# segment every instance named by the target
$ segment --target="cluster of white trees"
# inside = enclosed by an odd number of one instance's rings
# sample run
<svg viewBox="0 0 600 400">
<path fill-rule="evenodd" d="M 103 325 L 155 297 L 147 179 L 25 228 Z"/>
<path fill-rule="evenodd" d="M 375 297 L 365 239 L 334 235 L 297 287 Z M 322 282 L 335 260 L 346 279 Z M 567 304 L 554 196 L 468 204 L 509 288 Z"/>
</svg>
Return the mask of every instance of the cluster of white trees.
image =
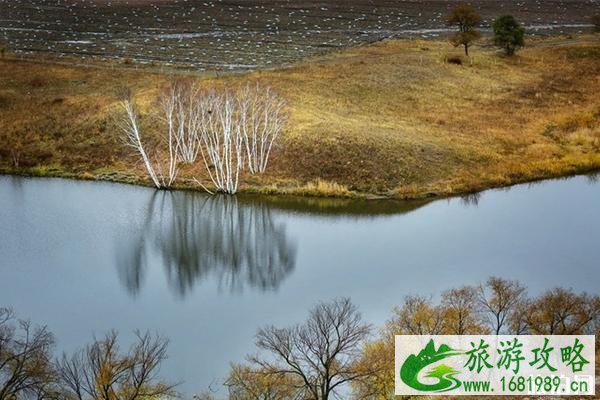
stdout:
<svg viewBox="0 0 600 400">
<path fill-rule="evenodd" d="M 263 173 L 266 169 L 271 151 L 286 122 L 285 101 L 270 89 L 256 85 L 249 85 L 237 90 L 203 89 L 197 82 L 190 80 L 176 80 L 162 90 L 157 110 L 163 123 L 157 138 L 142 134 L 138 109 L 130 92 L 121 99 L 123 113 L 119 121 L 126 143 L 138 153 L 151 180 L 157 188 L 169 188 L 174 184 L 182 164 L 201 162 L 216 191 L 233 194 L 238 190 L 241 172 L 246 169 L 251 174 Z M 201 186 L 212 193 L 209 189 L 196 179 Z"/>
</svg>

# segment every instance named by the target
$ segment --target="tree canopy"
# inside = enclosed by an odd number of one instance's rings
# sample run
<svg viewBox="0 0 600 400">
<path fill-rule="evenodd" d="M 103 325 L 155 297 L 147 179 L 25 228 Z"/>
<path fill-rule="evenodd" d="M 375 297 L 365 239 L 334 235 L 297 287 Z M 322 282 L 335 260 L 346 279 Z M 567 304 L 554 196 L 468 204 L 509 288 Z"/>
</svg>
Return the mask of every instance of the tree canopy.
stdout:
<svg viewBox="0 0 600 400">
<path fill-rule="evenodd" d="M 524 40 L 525 30 L 513 16 L 509 15 L 504 15 L 495 20 L 493 24 L 494 38 L 494 44 L 505 49 L 506 55 L 513 55 L 517 49 L 524 46 Z"/>
<path fill-rule="evenodd" d="M 481 35 L 475 28 L 481 23 L 482 17 L 472 5 L 466 3 L 462 3 L 454 7 L 447 19 L 447 25 L 456 26 L 459 30 L 450 39 L 451 43 L 456 47 L 463 45 L 467 57 L 469 55 L 468 50 L 474 41 L 478 39 Z"/>
</svg>

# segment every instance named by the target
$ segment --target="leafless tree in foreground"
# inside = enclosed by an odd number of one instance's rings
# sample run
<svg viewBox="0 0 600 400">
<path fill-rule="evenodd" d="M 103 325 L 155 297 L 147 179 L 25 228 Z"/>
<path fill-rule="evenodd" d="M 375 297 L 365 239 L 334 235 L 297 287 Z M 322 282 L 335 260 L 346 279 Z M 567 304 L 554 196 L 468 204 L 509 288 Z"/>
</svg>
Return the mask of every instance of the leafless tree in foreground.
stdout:
<svg viewBox="0 0 600 400">
<path fill-rule="evenodd" d="M 177 176 L 178 172 L 179 143 L 173 129 L 169 128 L 164 136 L 159 138 L 158 143 L 153 146 L 149 146 L 148 141 L 143 140 L 140 125 L 138 109 L 129 91 L 122 98 L 120 102 L 121 107 L 125 114 L 118 120 L 118 124 L 124 134 L 125 143 L 132 148 L 140 155 L 148 174 L 154 185 L 158 188 L 168 188 L 172 186 Z M 159 151 L 162 146 L 166 146 L 166 151 Z M 165 111 L 168 109 L 165 104 Z"/>
<path fill-rule="evenodd" d="M 454 335 L 479 334 L 487 333 L 489 330 L 481 318 L 477 301 L 477 292 L 476 288 L 469 286 L 462 287 L 445 291 L 442 295 L 441 307 L 443 311 L 444 327 L 444 333 Z"/>
<path fill-rule="evenodd" d="M 425 296 L 409 296 L 405 297 L 403 305 L 394 309 L 394 316 L 386 325 L 385 329 L 390 338 L 398 334 L 423 335 L 436 335 L 443 334 L 444 330 L 444 318 L 443 311 L 441 307 L 432 303 L 431 299 L 426 297 Z"/>
<path fill-rule="evenodd" d="M 509 316 L 507 321 L 510 334 L 517 335 L 525 335 L 529 333 L 528 318 L 528 313 L 531 306 L 532 300 L 525 296 L 515 304 L 513 312 Z"/>
<path fill-rule="evenodd" d="M 525 288 L 517 281 L 508 280 L 497 277 L 490 277 L 487 281 L 485 285 L 480 285 L 477 289 L 477 299 L 481 307 L 488 318 L 489 324 L 496 335 L 500 334 L 514 312 L 518 304 L 523 300 L 525 293 Z"/>
<path fill-rule="evenodd" d="M 271 374 L 259 368 L 253 368 L 247 365 L 233 364 L 230 369 L 229 375 L 225 383 L 228 390 L 228 400 L 305 400 L 305 397 L 299 397 L 295 387 L 301 386 L 301 382 L 298 382 L 298 377 Z"/>
<path fill-rule="evenodd" d="M 31 399 L 46 399 L 50 395 L 49 390 L 53 382 L 52 353 L 54 342 L 53 335 L 44 327 L 33 327 L 28 321 L 16 321 L 11 310 L 4 308 L 0 308 L 0 400 Z"/>
<path fill-rule="evenodd" d="M 367 375 L 371 372 L 358 366 L 362 345 L 370 333 L 370 326 L 362 322 L 361 315 L 349 299 L 338 299 L 328 303 L 320 303 L 312 309 L 307 320 L 304 324 L 282 329 L 271 326 L 259 330 L 256 339 L 256 346 L 271 353 L 269 358 L 252 357 L 249 359 L 268 374 L 297 378 L 301 385 L 295 388 L 298 396 L 315 400 L 325 400 L 335 397 L 340 387 Z"/>
<path fill-rule="evenodd" d="M 418 295 L 410 295 L 405 297 L 402 305 L 394 308 L 392 317 L 381 330 L 378 338 L 374 341 L 366 343 L 363 348 L 363 354 L 359 363 L 360 366 L 371 373 L 352 383 L 353 393 L 352 398 L 357 400 L 390 399 L 394 399 L 394 358 L 395 336 L 400 334 L 421 335 L 440 335 L 445 333 L 445 310 L 440 305 L 434 304 L 430 297 Z"/>
<path fill-rule="evenodd" d="M 579 294 L 570 289 L 560 288 L 556 288 L 547 291 L 537 298 L 529 302 L 527 308 L 524 312 L 524 317 L 530 334 L 544 334 L 567 335 L 592 333 L 600 320 L 600 296 L 583 293 Z"/>
<path fill-rule="evenodd" d="M 253 86 L 248 85 L 237 93 L 240 116 L 240 124 L 243 134 L 247 157 L 247 164 L 251 174 L 265 172 L 272 147 L 282 130 L 287 118 L 284 110 L 287 103 L 269 87 Z"/>
<path fill-rule="evenodd" d="M 64 355 L 57 363 L 58 382 L 63 392 L 62 397 L 69 400 L 139 400 L 162 399 L 172 394 L 174 386 L 159 380 L 158 373 L 160 365 L 167 357 L 167 339 L 147 333 L 143 334 L 136 332 L 137 340 L 126 354 L 121 354 L 119 347 L 116 332 L 111 332 L 102 339 L 97 339 L 90 345 L 76 353 L 71 357 Z"/>
</svg>

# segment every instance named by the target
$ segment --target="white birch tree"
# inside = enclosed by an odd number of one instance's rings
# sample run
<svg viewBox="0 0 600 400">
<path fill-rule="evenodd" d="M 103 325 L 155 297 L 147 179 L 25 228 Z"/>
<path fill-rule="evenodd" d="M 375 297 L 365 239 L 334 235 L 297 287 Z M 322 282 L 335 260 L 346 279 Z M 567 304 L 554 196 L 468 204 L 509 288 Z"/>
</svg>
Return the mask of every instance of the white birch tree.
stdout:
<svg viewBox="0 0 600 400">
<path fill-rule="evenodd" d="M 179 79 L 172 82 L 162 90 L 159 103 L 165 125 L 165 131 L 160 133 L 159 145 L 150 145 L 142 138 L 137 108 L 129 93 L 120 103 L 125 113 L 120 122 L 127 144 L 138 152 L 151 180 L 157 188 L 170 188 L 178 175 L 180 163 L 192 164 L 201 159 L 210 180 L 217 191 L 230 194 L 236 193 L 239 187 L 241 173 L 247 167 L 250 174 L 265 172 L 271 151 L 287 120 L 285 101 L 268 87 L 248 85 L 236 91 L 202 89 L 196 81 Z M 196 180 L 203 188 L 210 192 L 197 178 Z"/>
<path fill-rule="evenodd" d="M 196 162 L 198 155 L 200 146 L 199 135 L 201 119 L 202 104 L 201 91 L 195 81 L 179 79 L 172 82 L 162 91 L 160 103 L 162 107 L 165 121 L 169 131 L 169 135 L 173 135 L 175 141 L 178 147 L 178 157 L 180 161 L 190 164 Z"/>
<path fill-rule="evenodd" d="M 252 86 L 248 85 L 237 93 L 237 99 L 240 115 L 238 121 L 242 130 L 246 152 L 249 171 L 252 174 L 265 172 L 272 147 L 280 134 L 287 120 L 287 116 L 284 111 L 286 106 L 285 100 L 279 96 L 269 87 L 264 88 L 258 85 Z"/>
<path fill-rule="evenodd" d="M 200 151 L 204 164 L 211 180 L 218 191 L 230 194 L 236 193 L 238 189 L 240 174 L 244 166 L 244 156 L 243 147 L 244 139 L 237 119 L 239 118 L 239 112 L 236 108 L 236 102 L 232 93 L 227 91 L 220 93 L 210 91 L 202 94 L 201 109 L 201 133 L 199 137 L 201 146 Z"/>
<path fill-rule="evenodd" d="M 139 114 L 138 109 L 129 91 L 119 103 L 125 114 L 118 120 L 118 124 L 124 135 L 124 140 L 125 144 L 132 148 L 138 153 L 142 160 L 148 175 L 156 188 L 161 189 L 171 187 L 175 181 L 179 170 L 178 165 L 179 143 L 170 124 L 164 137 L 160 137 L 158 143 L 154 145 L 148 145 L 147 141 L 143 139 L 141 131 Z M 170 109 L 165 104 L 165 113 Z M 161 149 L 162 146 L 166 147 L 166 151 Z"/>
</svg>

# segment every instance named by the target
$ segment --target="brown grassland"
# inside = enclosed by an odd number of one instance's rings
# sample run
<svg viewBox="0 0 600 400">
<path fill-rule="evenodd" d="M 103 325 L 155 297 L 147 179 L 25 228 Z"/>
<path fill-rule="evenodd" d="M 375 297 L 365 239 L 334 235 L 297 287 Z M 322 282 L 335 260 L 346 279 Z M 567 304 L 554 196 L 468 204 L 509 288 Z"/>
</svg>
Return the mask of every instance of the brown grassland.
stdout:
<svg viewBox="0 0 600 400">
<path fill-rule="evenodd" d="M 570 40 L 558 38 L 541 39 L 509 59 L 490 46 L 474 47 L 471 58 L 458 65 L 445 62 L 447 57 L 461 53 L 444 41 L 390 40 L 342 51 L 285 68 L 221 77 L 200 77 L 206 84 L 235 85 L 249 81 L 271 86 L 289 101 L 290 120 L 264 176 L 243 176 L 242 191 L 250 192 L 340 196 L 418 198 L 466 193 L 527 181 L 600 170 L 600 40 L 592 35 Z M 169 75 L 140 70 L 71 66 L 19 60 L 8 57 L 0 61 L 0 172 L 148 183 L 136 157 L 121 142 L 114 123 L 119 87 L 132 87 L 143 109 L 147 110 L 156 98 L 160 86 L 169 80 Z M 203 173 L 192 169 L 183 171 L 181 186 L 193 186 L 189 178 Z"/>
</svg>

